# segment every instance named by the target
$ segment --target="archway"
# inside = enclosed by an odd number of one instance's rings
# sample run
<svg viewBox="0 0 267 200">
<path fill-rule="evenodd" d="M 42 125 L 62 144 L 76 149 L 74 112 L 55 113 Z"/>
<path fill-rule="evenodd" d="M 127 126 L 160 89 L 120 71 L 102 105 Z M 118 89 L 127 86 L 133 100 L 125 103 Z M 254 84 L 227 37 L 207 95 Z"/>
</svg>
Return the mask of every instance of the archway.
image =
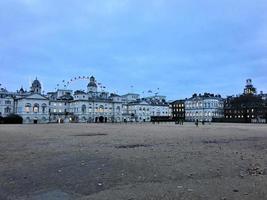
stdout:
<svg viewBox="0 0 267 200">
<path fill-rule="evenodd" d="M 104 122 L 104 117 L 102 116 L 99 117 L 99 122 L 102 123 Z"/>
</svg>

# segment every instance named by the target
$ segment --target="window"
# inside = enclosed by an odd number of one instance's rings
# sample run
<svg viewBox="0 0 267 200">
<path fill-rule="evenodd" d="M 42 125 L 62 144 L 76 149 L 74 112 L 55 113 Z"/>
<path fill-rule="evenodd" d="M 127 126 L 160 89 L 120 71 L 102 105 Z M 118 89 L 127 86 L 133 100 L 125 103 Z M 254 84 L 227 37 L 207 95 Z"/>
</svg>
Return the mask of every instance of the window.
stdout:
<svg viewBox="0 0 267 200">
<path fill-rule="evenodd" d="M 11 101 L 10 100 L 6 100 L 5 103 L 5 104 L 10 105 L 11 103 Z"/>
<path fill-rule="evenodd" d="M 46 111 L 47 104 L 46 106 L 46 104 L 42 104 L 42 113 L 45 113 Z"/>
<path fill-rule="evenodd" d="M 25 112 L 28 113 L 30 112 L 31 104 L 27 103 L 25 106 Z"/>
<path fill-rule="evenodd" d="M 39 104 L 34 104 L 33 111 L 35 113 L 39 112 Z"/>
<path fill-rule="evenodd" d="M 83 114 L 86 113 L 86 105 L 82 105 L 82 109 L 81 107 L 82 111 Z"/>
<path fill-rule="evenodd" d="M 120 112 L 120 108 L 121 107 L 117 106 L 116 111 L 119 112 Z"/>
<path fill-rule="evenodd" d="M 11 112 L 11 108 L 10 107 L 6 107 L 4 110 L 4 112 L 8 114 L 9 113 Z"/>
<path fill-rule="evenodd" d="M 99 107 L 99 112 L 104 112 L 104 107 L 105 106 L 101 105 Z"/>
<path fill-rule="evenodd" d="M 18 113 L 22 113 L 22 107 L 18 107 Z"/>
</svg>

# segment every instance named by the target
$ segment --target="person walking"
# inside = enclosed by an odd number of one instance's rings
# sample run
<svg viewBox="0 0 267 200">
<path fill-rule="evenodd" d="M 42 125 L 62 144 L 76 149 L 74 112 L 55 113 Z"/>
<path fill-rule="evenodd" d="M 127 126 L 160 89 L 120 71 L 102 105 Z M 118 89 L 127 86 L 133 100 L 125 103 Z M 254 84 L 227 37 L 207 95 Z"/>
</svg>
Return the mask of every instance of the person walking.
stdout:
<svg viewBox="0 0 267 200">
<path fill-rule="evenodd" d="M 197 118 L 195 123 L 196 127 L 198 127 L 198 120 Z"/>
</svg>

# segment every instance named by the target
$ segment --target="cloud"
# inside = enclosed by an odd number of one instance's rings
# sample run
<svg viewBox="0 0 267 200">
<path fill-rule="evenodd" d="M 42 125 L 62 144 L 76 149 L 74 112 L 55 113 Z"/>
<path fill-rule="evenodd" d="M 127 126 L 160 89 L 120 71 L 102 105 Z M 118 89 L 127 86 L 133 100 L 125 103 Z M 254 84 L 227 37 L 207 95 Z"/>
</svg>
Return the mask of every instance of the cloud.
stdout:
<svg viewBox="0 0 267 200">
<path fill-rule="evenodd" d="M 194 92 L 209 90 L 226 94 L 233 94 L 242 89 L 244 80 L 250 77 L 259 80 L 260 88 L 267 81 L 265 76 L 266 68 L 267 4 L 265 0 L 252 1 L 248 0 L 236 1 L 229 0 L 219 1 L 171 0 L 167 1 L 161 0 L 146 1 L 140 0 L 79 0 L 75 1 L 67 0 L 45 0 L 12 0 L 0 2 L 0 67 L 8 76 L 0 75 L 0 79 L 10 83 L 10 88 L 15 89 L 22 84 L 11 79 L 22 77 L 22 81 L 28 81 L 25 77 L 38 75 L 46 85 L 46 89 L 53 88 L 59 80 L 76 75 L 94 75 L 108 86 L 123 92 L 129 91 L 129 86 L 134 84 L 139 91 L 159 87 L 161 88 L 161 92 L 173 99 L 188 95 Z"/>
</svg>

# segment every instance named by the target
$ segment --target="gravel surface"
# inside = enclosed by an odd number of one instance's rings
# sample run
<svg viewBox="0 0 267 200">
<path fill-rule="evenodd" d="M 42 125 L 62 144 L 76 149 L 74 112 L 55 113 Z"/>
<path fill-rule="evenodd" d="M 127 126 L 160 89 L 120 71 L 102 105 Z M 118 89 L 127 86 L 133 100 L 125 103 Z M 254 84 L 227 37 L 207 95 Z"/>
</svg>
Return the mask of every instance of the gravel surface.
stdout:
<svg viewBox="0 0 267 200">
<path fill-rule="evenodd" d="M 233 200 L 237 199 L 244 200 L 267 200 L 267 125 L 263 124 L 256 125 L 250 124 L 213 124 L 196 127 L 191 123 L 186 123 L 182 126 L 171 123 L 159 124 L 148 124 L 57 124 L 35 125 L 0 125 L 0 200 L 10 199 L 21 200 L 67 200 L 71 199 L 86 200 L 128 200 L 147 199 L 159 200 L 163 199 L 170 200 L 182 199 L 187 200 Z"/>
</svg>

